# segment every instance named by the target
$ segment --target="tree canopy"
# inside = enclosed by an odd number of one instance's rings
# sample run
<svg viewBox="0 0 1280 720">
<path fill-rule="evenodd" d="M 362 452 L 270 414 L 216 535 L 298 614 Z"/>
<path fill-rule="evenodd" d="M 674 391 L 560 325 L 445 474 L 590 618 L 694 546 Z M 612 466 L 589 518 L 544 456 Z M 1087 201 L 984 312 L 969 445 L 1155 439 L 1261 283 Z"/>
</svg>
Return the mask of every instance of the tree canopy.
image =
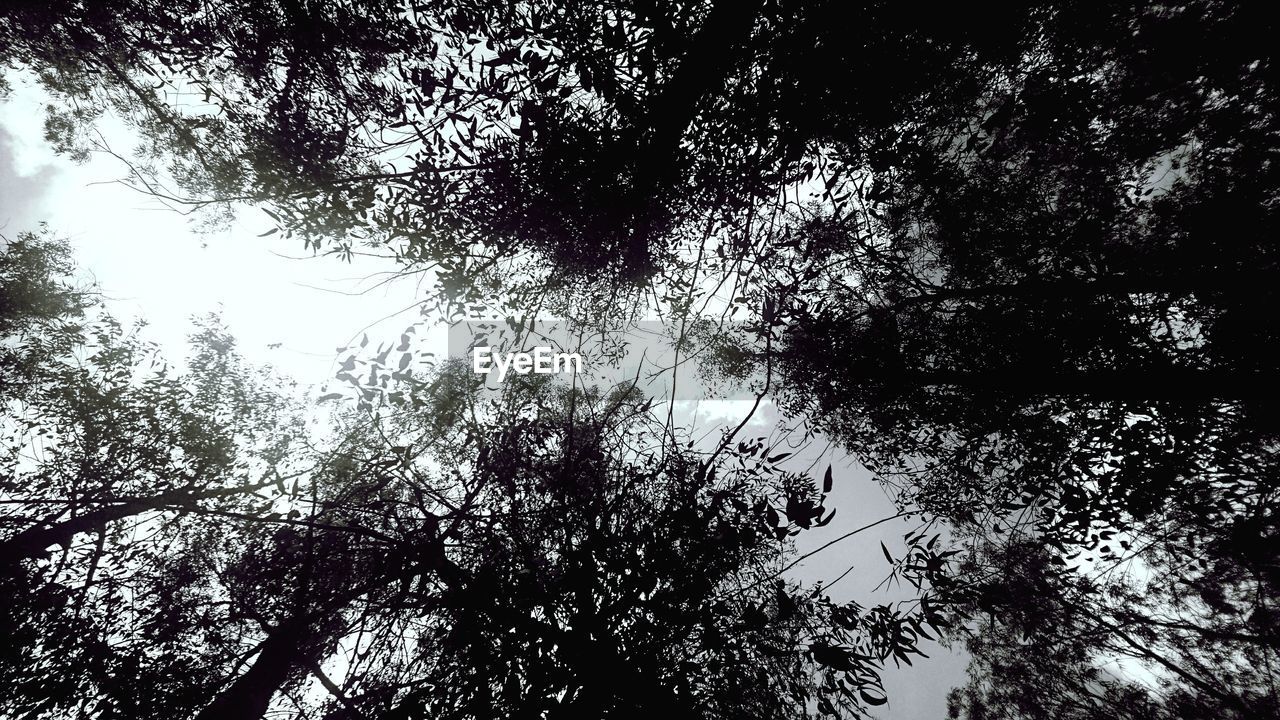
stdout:
<svg viewBox="0 0 1280 720">
<path fill-rule="evenodd" d="M 217 213 L 249 203 L 265 210 L 270 228 L 320 252 L 385 252 L 434 280 L 433 302 L 446 311 L 471 302 L 564 313 L 597 325 L 652 312 L 707 324 L 706 355 L 846 447 L 928 526 L 946 527 L 946 542 L 915 532 L 888 561 L 921 592 L 912 632 L 941 625 L 974 650 L 974 682 L 955 697 L 958 716 L 1261 716 L 1276 713 L 1276 393 L 1275 276 L 1277 97 L 1271 18 L 1261 7 L 1204 0 L 1163 5 L 1042 2 L 992 13 L 873 4 L 746 2 L 449 3 L 225 2 L 15 4 L 0 13 L 5 61 L 37 73 L 52 96 L 47 133 L 66 152 L 111 151 L 127 164 L 132 184 L 179 207 Z M 576 498 L 638 514 L 610 520 L 579 507 L 535 526 L 489 528 L 449 562 L 493 587 L 531 597 L 493 609 L 476 597 L 449 610 L 488 644 L 463 648 L 441 672 L 509 678 L 516 694 L 534 685 L 579 711 L 601 714 L 636 698 L 576 688 L 562 679 L 621 666 L 662 631 L 687 627 L 708 606 L 668 608 L 662 629 L 628 618 L 637 646 L 599 650 L 602 632 L 572 639 L 606 658 L 588 668 L 495 657 L 506 611 L 575 601 L 560 588 L 534 588 L 518 574 L 517 549 L 559 535 L 588 555 L 532 553 L 568 579 L 595 561 L 620 564 L 637 542 L 602 532 L 616 524 L 660 538 L 684 505 L 734 527 L 707 473 L 611 447 L 608 473 L 579 456 L 575 400 L 560 399 L 560 428 L 509 453 L 531 477 L 548 442 L 558 463 L 608 486 L 575 485 Z M 716 669 L 701 687 L 672 685 L 690 654 L 621 680 L 663 711 L 706 696 L 764 702 L 731 688 L 774 686 Z M 498 687 L 409 692 L 421 712 L 464 714 L 511 699 Z M 864 658 L 890 658 L 846 640 L 809 650 L 817 664 L 859 676 Z M 1155 691 L 1095 672 L 1094 663 L 1119 655 L 1144 663 L 1160 675 Z M 105 112 L 132 122 L 144 141 L 135 153 L 103 145 L 93 127 Z M 493 496 L 496 509 L 528 502 L 534 515 L 565 500 L 550 486 Z M 643 607 L 654 570 L 635 569 L 607 591 Z M 460 459 L 511 429 L 487 424 L 453 452 Z M 638 476 L 653 485 L 639 508 L 617 492 Z M 510 652 L 529 658 L 547 650 L 524 634 Z M 666 563 L 711 562 L 693 547 L 672 552 Z M 760 644 L 738 667 L 774 668 Z M 537 393 L 510 402 L 524 408 L 556 405 Z M 747 546 L 724 535 L 722 563 Z M 836 711 L 793 686 L 781 694 Z"/>
<path fill-rule="evenodd" d="M 781 577 L 782 550 L 790 537 L 831 517 L 823 502 L 833 483 L 785 471 L 758 446 L 709 458 L 661 443 L 663 428 L 634 391 L 600 394 L 549 381 L 510 387 L 486 400 L 465 368 L 445 366 L 417 393 L 415 407 L 394 412 L 338 411 L 328 430 L 306 421 L 289 387 L 239 358 L 234 341 L 212 317 L 196 328 L 186 367 L 172 368 L 132 329 L 87 302 L 70 344 L 38 359 L 39 378 L 7 405 L 0 572 L 6 647 L 0 704 L 11 717 L 263 717 L 270 709 L 308 717 L 630 717 L 638 709 L 684 717 L 733 716 L 791 717 L 812 707 L 854 712 L 885 701 L 877 672 L 889 654 L 915 652 L 914 630 L 929 619 L 884 605 L 865 609 L 832 603 L 818 588 L 802 588 Z M 8 248 L 56 287 L 59 265 L 31 262 L 35 246 L 54 259 L 59 245 L 30 236 Z"/>
</svg>

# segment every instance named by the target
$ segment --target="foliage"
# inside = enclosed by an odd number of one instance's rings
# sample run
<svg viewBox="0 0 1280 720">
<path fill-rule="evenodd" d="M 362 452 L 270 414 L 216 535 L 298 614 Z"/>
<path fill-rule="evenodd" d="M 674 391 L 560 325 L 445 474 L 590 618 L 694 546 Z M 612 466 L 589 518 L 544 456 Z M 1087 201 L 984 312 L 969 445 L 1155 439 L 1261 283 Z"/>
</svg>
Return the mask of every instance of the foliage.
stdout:
<svg viewBox="0 0 1280 720">
<path fill-rule="evenodd" d="M 134 121 L 147 143 L 131 161 L 136 185 L 188 208 L 262 202 L 278 231 L 349 257 L 361 242 L 395 255 L 410 272 L 431 268 L 445 310 L 479 298 L 526 311 L 570 311 L 591 323 L 655 309 L 675 319 L 742 319 L 731 335 L 706 338 L 721 372 L 744 378 L 754 360 L 769 394 L 818 424 L 879 475 L 904 507 L 952 528 L 947 548 L 915 535 L 894 571 L 919 586 L 924 624 L 950 619 L 953 637 L 974 639 L 978 676 L 997 665 L 1027 693 L 1050 678 L 1066 713 L 1092 712 L 1093 694 L 1138 692 L 1082 669 L 1106 653 L 1127 655 L 1171 672 L 1160 699 L 1125 704 L 1141 712 L 1274 713 L 1275 503 L 1276 368 L 1275 268 L 1277 105 L 1271 19 L 1260 7 L 1201 0 L 1165 5 L 1046 2 L 993 13 L 828 3 L 492 3 L 475 0 L 412 6 L 354 3 L 73 4 L 19 5 L 0 14 L 8 61 L 37 70 L 57 96 L 49 132 L 69 152 L 86 148 L 94 118 L 108 109 Z M 1004 625 L 981 635 L 977 616 L 1008 624 L 1013 608 L 981 602 L 985 589 L 1022 582 L 1022 564 L 997 563 L 986 577 L 984 547 L 1011 537 L 1033 544 L 1035 561 L 1073 568 L 1044 581 L 1036 600 L 1072 604 L 1072 616 L 1037 633 L 1045 664 L 1011 663 L 1021 636 Z M 1014 701 L 970 687 L 970 712 Z M 476 547 L 507 548 L 516 540 L 494 535 Z M 480 696 L 456 695 L 458 712 Z M 1102 566 L 1127 574 L 1091 577 Z M 618 699 L 593 695 L 593 709 Z"/>
<path fill-rule="evenodd" d="M 1257 605 L 1240 595 L 1256 589 L 1226 581 L 1212 590 L 1234 595 L 1231 601 L 1198 596 L 1194 580 L 1170 577 L 1159 568 L 1136 590 L 1132 578 L 1118 578 L 1114 572 L 1086 576 L 1055 563 L 1053 555 L 1027 537 L 989 546 L 962 570 L 975 579 L 968 606 L 979 617 L 965 644 L 972 656 L 969 684 L 952 692 L 949 703 L 952 718 L 1123 718 L 1127 720 L 1175 718 L 1270 717 L 1274 715 L 1274 620 L 1248 611 Z M 1134 673 L 1143 660 L 1151 671 Z"/>
<path fill-rule="evenodd" d="M 39 362 L 45 355 L 55 355 L 67 351 L 77 332 L 76 323 L 90 303 L 89 291 L 78 288 L 67 279 L 72 269 L 68 248 L 42 227 L 38 233 L 21 233 L 13 239 L 1 238 L 3 249 L 0 253 L 0 336 L 7 340 L 0 348 L 0 371 L 6 379 L 3 391 L 5 400 L 21 396 L 24 388 L 39 372 Z"/>
<path fill-rule="evenodd" d="M 887 607 L 842 606 L 780 578 L 789 538 L 833 517 L 823 503 L 833 483 L 782 470 L 783 455 L 751 442 L 711 458 L 662 442 L 664 427 L 637 393 L 585 391 L 546 381 L 510 385 L 498 397 L 481 397 L 467 368 L 448 366 L 409 389 L 413 402 L 337 412 L 328 433 L 303 420 L 287 388 L 237 357 L 233 341 L 213 318 L 198 326 L 185 371 L 170 369 L 149 345 L 96 307 L 91 307 L 68 355 L 39 357 L 40 381 L 7 407 L 0 578 L 6 646 L 0 706 L 9 717 L 261 717 L 277 710 L 301 717 L 621 717 L 645 709 L 686 717 L 856 714 L 885 701 L 877 672 L 888 656 L 910 652 L 920 619 Z"/>
</svg>

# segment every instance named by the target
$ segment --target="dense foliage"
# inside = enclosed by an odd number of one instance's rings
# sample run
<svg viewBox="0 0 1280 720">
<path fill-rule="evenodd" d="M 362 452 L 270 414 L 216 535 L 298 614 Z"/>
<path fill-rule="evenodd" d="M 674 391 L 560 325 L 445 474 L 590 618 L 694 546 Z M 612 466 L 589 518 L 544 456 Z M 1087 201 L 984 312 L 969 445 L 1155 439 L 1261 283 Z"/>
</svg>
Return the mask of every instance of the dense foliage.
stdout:
<svg viewBox="0 0 1280 720">
<path fill-rule="evenodd" d="M 834 482 L 783 471 L 766 447 L 746 446 L 710 457 L 668 445 L 644 397 L 620 390 L 604 395 L 544 380 L 485 397 L 468 371 L 450 365 L 412 385 L 404 408 L 338 411 L 328 429 L 309 420 L 286 385 L 244 362 L 216 318 L 206 319 L 192 336 L 192 354 L 181 369 L 166 365 L 153 348 L 91 301 L 77 306 L 70 344 L 31 360 L 39 378 L 5 403 L 0 568 L 5 646 L 0 704 L 9 717 L 261 717 L 271 709 L 307 717 L 630 717 L 638 708 L 683 717 L 731 716 L 792 717 L 812 706 L 852 711 L 885 701 L 877 672 L 889 654 L 915 651 L 910 630 L 926 620 L 883 605 L 862 611 L 781 579 L 781 564 L 789 537 L 832 518 L 822 503 Z M 13 244 L 10 262 L 59 287 L 58 244 L 29 236 Z M 34 353 L 33 332 L 12 341 Z M 22 326 L 24 309 L 15 305 L 11 326 Z"/>
<path fill-rule="evenodd" d="M 54 98 L 47 127 L 56 145 L 73 154 L 94 149 L 93 122 L 107 111 L 133 122 L 146 142 L 126 159 L 137 187 L 185 207 L 228 210 L 237 203 L 261 204 L 276 231 L 339 254 L 390 252 L 411 272 L 430 270 L 443 308 L 477 300 L 523 312 L 572 310 L 587 324 L 656 311 L 699 327 L 712 364 L 822 428 L 876 473 L 904 507 L 950 532 L 913 534 L 888 560 L 921 591 L 917 620 L 972 648 L 975 680 L 954 698 L 957 716 L 1258 717 L 1277 713 L 1276 394 L 1275 266 L 1277 109 L 1274 22 L 1262 7 L 1204 0 L 1163 5 L 1042 2 L 994 13 L 875 4 L 748 2 L 447 2 L 411 5 L 333 2 L 19 3 L 0 14 L 5 60 L 38 73 Z M 475 650 L 453 673 L 487 670 L 601 713 L 620 696 L 572 693 L 556 663 L 514 668 Z M 658 483 L 632 526 L 649 528 L 681 493 L 714 493 L 714 483 L 664 457 L 659 472 L 632 457 L 617 483 L 638 473 Z M 497 588 L 533 592 L 494 558 L 555 524 L 485 536 L 469 559 Z M 1096 669 L 1121 656 L 1154 672 L 1153 689 Z M 711 675 L 707 686 L 646 695 L 653 704 L 734 687 L 744 679 Z M 422 707 L 448 697 L 453 711 L 501 697 L 413 694 Z M 578 542 L 594 549 L 600 517 L 572 515 Z M 643 688 L 681 676 L 674 666 L 627 682 Z M 856 654 L 817 652 L 818 664 L 841 670 Z M 570 578 L 584 561 L 565 555 L 552 564 Z M 458 617 L 493 638 L 493 617 Z M 697 613 L 688 607 L 665 617 L 676 628 Z M 618 562 L 625 539 L 598 556 Z M 501 437 L 505 429 L 485 426 L 474 437 Z"/>
</svg>

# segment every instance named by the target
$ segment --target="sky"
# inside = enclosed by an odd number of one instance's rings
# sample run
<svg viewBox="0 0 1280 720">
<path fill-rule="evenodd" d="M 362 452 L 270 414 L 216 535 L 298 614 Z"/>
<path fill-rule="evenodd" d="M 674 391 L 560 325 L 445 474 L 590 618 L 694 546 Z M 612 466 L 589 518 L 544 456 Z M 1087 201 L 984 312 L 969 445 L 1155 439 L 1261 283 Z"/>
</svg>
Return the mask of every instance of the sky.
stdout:
<svg viewBox="0 0 1280 720">
<path fill-rule="evenodd" d="M 248 360 L 270 364 L 303 384 L 320 385 L 330 378 L 336 350 L 368 326 L 389 335 L 416 321 L 413 278 L 360 294 L 394 266 L 365 258 L 352 266 L 328 257 L 305 257 L 301 247 L 286 241 L 256 237 L 274 225 L 260 210 L 246 209 L 231 225 L 206 234 L 196 232 L 191 221 L 151 198 L 114 182 L 125 175 L 123 167 L 113 158 L 97 155 L 81 166 L 55 155 L 43 139 L 38 91 L 17 81 L 12 96 L 0 108 L 0 232 L 9 237 L 46 221 L 55 234 L 68 239 L 87 278 L 97 282 L 121 320 L 146 318 L 149 337 L 181 354 L 193 315 L 221 311 Z"/>
<path fill-rule="evenodd" d="M 306 257 L 298 242 L 258 236 L 274 225 L 260 210 L 245 208 L 232 223 L 211 232 L 196 232 L 190 219 L 121 184 L 125 169 L 116 159 L 98 154 L 82 165 L 56 155 L 43 139 L 40 92 L 20 76 L 10 75 L 12 95 L 0 104 L 0 235 L 12 237 L 46 222 L 55 235 L 68 239 L 86 278 L 97 283 L 120 320 L 146 319 L 146 333 L 174 361 L 183 354 L 193 315 L 220 312 L 247 360 L 271 366 L 320 395 L 335 373 L 337 351 L 367 332 L 374 341 L 396 339 L 403 328 L 418 321 L 416 278 L 410 277 L 369 290 L 396 266 L 366 257 L 347 264 L 330 257 Z M 830 462 L 836 479 L 829 505 L 838 509 L 836 519 L 826 527 L 805 532 L 797 539 L 797 551 L 807 552 L 853 529 L 895 513 L 895 508 L 864 468 L 829 446 L 816 443 L 789 460 L 800 467 L 813 463 L 819 475 Z M 831 593 L 836 600 L 855 599 L 865 606 L 891 598 L 870 593 L 888 571 L 878 543 L 883 538 L 891 549 L 912 526 L 899 519 L 843 543 L 799 565 L 788 577 L 802 582 L 833 581 L 851 566 L 855 567 Z M 921 648 L 933 658 L 903 671 L 888 670 L 884 681 L 891 701 L 878 715 L 895 720 L 934 720 L 945 717 L 946 690 L 964 681 L 965 657 L 932 644 Z M 704 430 L 741 417 L 750 400 L 719 400 L 682 405 Z M 780 437 L 777 414 L 767 402 L 743 434 Z M 106 132 L 112 143 L 128 141 L 125 130 L 107 125 Z"/>
</svg>

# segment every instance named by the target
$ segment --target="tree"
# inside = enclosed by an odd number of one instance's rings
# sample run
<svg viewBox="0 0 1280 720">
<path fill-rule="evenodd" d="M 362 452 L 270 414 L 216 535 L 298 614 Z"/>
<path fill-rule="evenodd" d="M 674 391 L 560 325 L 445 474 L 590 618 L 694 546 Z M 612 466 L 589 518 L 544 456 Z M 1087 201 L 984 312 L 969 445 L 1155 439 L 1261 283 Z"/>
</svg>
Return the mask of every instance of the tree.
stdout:
<svg viewBox="0 0 1280 720">
<path fill-rule="evenodd" d="M 167 158 L 175 164 L 165 174 L 141 161 L 133 165 L 135 183 L 180 203 L 200 206 L 238 200 L 268 202 L 282 232 L 300 234 L 314 248 L 333 242 L 350 253 L 354 238 L 390 248 L 412 266 L 438 267 L 441 290 L 454 297 L 502 280 L 511 263 L 550 258 L 555 269 L 545 283 L 567 293 L 575 276 L 612 277 L 611 285 L 647 279 L 679 259 L 712 222 L 757 250 L 756 235 L 780 188 L 815 179 L 815 157 L 833 145 L 862 159 L 872 148 L 872 140 L 932 96 L 946 101 L 941 117 L 981 91 L 977 78 L 991 63 L 1016 61 L 1030 17 L 1012 13 L 1000 24 L 956 11 L 926 22 L 917 14 L 870 7 L 858 21 L 883 43 L 844 43 L 851 26 L 835 4 L 717 3 L 443 3 L 400 11 L 384 4 L 282 2 L 254 10 L 238 5 L 16 6 L 5 15 L 9 60 L 46 73 L 46 84 L 62 99 L 49 130 L 67 148 L 86 148 L 87 123 L 106 107 L 132 119 L 152 142 L 140 161 Z M 887 86 L 875 70 L 892 61 L 905 81 Z M 159 183 L 167 176 L 185 190 L 176 196 Z M 183 97 L 200 97 L 204 107 L 185 104 Z"/>
<path fill-rule="evenodd" d="M 486 514 L 460 533 L 457 561 L 464 581 L 420 602 L 439 607 L 440 622 L 421 643 L 424 656 L 412 665 L 433 664 L 435 671 L 396 703 L 390 717 L 618 717 L 646 711 L 685 717 L 746 714 L 763 717 L 791 716 L 818 700 L 852 709 L 863 703 L 855 690 L 869 692 L 879 684 L 833 668 L 822 686 L 812 645 L 867 642 L 832 625 L 827 607 L 777 580 L 779 537 L 765 520 L 764 480 L 746 472 L 711 473 L 696 457 L 661 450 L 647 426 L 658 425 L 633 393 L 597 397 L 545 384 L 532 398 L 516 396 L 476 437 L 471 473 L 485 479 L 478 502 Z M 865 677 L 876 665 L 869 652 L 848 665 Z M 794 493 L 816 494 L 804 478 L 781 478 Z M 847 674 L 849 685 L 841 692 L 835 680 Z"/>
<path fill-rule="evenodd" d="M 1264 383 L 1277 370 L 1273 289 L 1275 100 L 1270 18 L 1251 8 L 1206 1 L 1154 7 L 1042 3 L 992 18 L 961 9 L 930 14 L 872 6 L 860 8 L 855 29 L 836 4 L 446 4 L 402 15 L 355 14 L 352 38 L 382 19 L 411 40 L 371 53 L 393 98 L 360 116 L 389 135 L 352 146 L 353 126 L 319 121 L 301 137 L 332 137 L 331 127 L 347 127 L 348 142 L 322 173 L 285 171 L 267 181 L 248 171 L 174 175 L 197 194 L 174 200 L 199 205 L 239 198 L 270 201 L 277 227 L 323 247 L 335 233 L 389 247 L 411 268 L 435 267 L 443 299 L 459 302 L 492 293 L 520 309 L 582 303 L 603 315 L 648 290 L 665 309 L 687 316 L 715 304 L 748 316 L 731 345 L 763 370 L 765 388 L 820 424 L 900 492 L 904 507 L 922 507 L 969 538 L 1024 531 L 1064 562 L 1083 550 L 1164 569 L 1206 598 L 1230 598 L 1232 616 L 1257 617 L 1263 630 L 1226 637 L 1214 618 L 1182 596 L 1153 595 L 1194 615 L 1189 629 L 1129 618 L 1152 635 L 1134 640 L 1173 664 L 1185 630 L 1221 653 L 1245 636 L 1248 657 L 1271 658 L 1270 611 L 1274 601 L 1275 396 Z M 237 34 L 213 28 L 214 42 L 147 46 L 99 83 L 52 83 L 73 98 L 134 93 L 119 75 L 195 82 L 227 117 L 203 142 L 169 143 L 181 163 L 199 149 L 237 169 L 286 124 L 267 111 L 286 86 L 231 96 L 222 78 L 253 74 L 211 49 L 240 46 Z M 111 28 L 147 27 L 146 18 L 89 18 L 77 7 L 8 15 L 14 59 L 83 79 L 104 65 L 89 42 L 52 45 L 22 31 L 75 20 L 134 49 L 139 42 Z M 139 112 L 164 126 L 206 122 L 150 96 Z M 1258 712 L 1272 701 L 1247 687 L 1225 689 Z M 323 107 L 356 108 L 333 93 L 307 95 Z M 65 138 L 82 126 L 65 110 L 54 125 Z M 947 584 L 943 568 L 925 563 L 920 579 Z M 382 151 L 404 150 L 403 159 L 369 170 Z M 525 282 L 512 268 L 552 260 Z M 256 29 L 280 21 L 282 13 L 246 17 Z M 1205 552 L 1207 568 L 1189 569 L 1180 557 Z M 1096 592 L 1088 607 L 1120 619 Z M 185 65 L 159 62 L 191 46 Z M 135 165 L 140 184 L 156 175 Z M 962 605 L 965 584 L 949 585 Z M 1109 642 L 1127 644 L 1113 627 Z"/>
<path fill-rule="evenodd" d="M 290 441 L 289 404 L 279 395 L 272 396 L 234 354 L 230 337 L 211 320 L 196 336 L 189 376 L 176 376 L 155 356 L 155 349 L 105 314 L 90 324 L 66 357 L 41 357 L 35 369 L 38 379 L 6 407 L 5 491 L 7 506 L 3 525 L 15 531 L 0 544 L 0 557 L 6 565 L 47 556 L 49 546 L 62 545 L 65 551 L 79 534 L 105 532 L 111 523 L 165 508 L 197 505 L 202 501 L 233 497 L 285 482 Z"/>
<path fill-rule="evenodd" d="M 78 288 L 68 281 L 71 268 L 69 250 L 43 227 L 38 233 L 20 233 L 15 239 L 0 238 L 4 245 L 0 258 L 0 336 L 8 340 L 0 350 L 0 371 L 5 379 L 4 400 L 21 398 L 24 387 L 39 374 L 39 364 L 43 357 L 65 352 L 75 337 L 75 323 L 91 303 L 89 291 Z"/>
<path fill-rule="evenodd" d="M 0 260 L 6 279 L 0 326 L 5 333 L 4 477 L 5 512 L 0 525 L 11 533 L 0 544 L 0 561 L 7 569 L 22 561 L 47 557 L 50 546 L 60 545 L 66 553 L 77 535 L 106 532 L 111 523 L 161 509 L 246 494 L 283 480 L 280 471 L 288 472 L 291 406 L 284 396 L 270 393 L 258 370 L 247 368 L 234 352 L 234 342 L 214 317 L 203 320 L 193 338 L 194 351 L 186 374 L 174 372 L 156 354 L 156 350 L 105 312 L 96 298 L 70 284 L 71 266 L 65 245 L 45 233 L 41 235 L 24 234 L 4 248 Z"/>
<path fill-rule="evenodd" d="M 1259 634 L 1273 636 L 1274 630 L 1261 625 L 1244 626 L 1232 608 L 1219 605 L 1216 617 L 1196 617 L 1193 603 L 1157 589 L 1144 597 L 1123 580 L 1118 582 L 1101 573 L 1089 578 L 1055 563 L 1053 554 L 1027 537 L 985 546 L 978 562 L 964 569 L 983 579 L 975 584 L 968 603 L 975 621 L 965 645 L 973 655 L 968 686 L 954 690 L 949 700 L 950 717 L 975 720 L 988 717 L 1031 718 L 1113 718 L 1272 717 L 1276 713 L 1272 670 L 1274 648 L 1259 648 Z M 1147 681 L 1134 679 L 1124 670 L 1157 657 Z M 1153 576 L 1153 586 L 1174 586 L 1163 573 Z"/>
<path fill-rule="evenodd" d="M 185 538 L 179 518 L 192 513 L 252 513 L 263 500 L 257 493 L 290 480 L 296 430 L 296 407 L 257 369 L 247 367 L 236 355 L 233 342 L 214 317 L 199 324 L 185 373 L 165 365 L 154 348 L 105 312 L 96 297 L 71 285 L 72 268 L 65 246 L 44 233 L 21 235 L 0 254 L 6 278 L 1 326 L 4 330 L 5 365 L 0 526 L 0 582 L 4 597 L 0 626 L 8 639 L 0 659 L 8 679 L 0 701 L 15 717 L 41 717 L 58 711 L 107 716 L 118 714 L 167 716 L 178 696 L 191 693 L 203 674 L 179 633 L 158 631 L 164 618 L 141 618 L 142 609 L 179 603 L 190 553 L 209 552 L 208 537 Z M 130 622 L 140 624 L 149 644 L 118 635 Z M 173 599 L 148 596 L 149 591 L 174 593 Z"/>
<path fill-rule="evenodd" d="M 822 503 L 833 482 L 782 471 L 766 447 L 744 447 L 711 460 L 655 441 L 666 429 L 650 415 L 651 402 L 625 388 L 606 394 L 544 382 L 508 387 L 500 397 L 484 400 L 467 368 L 448 367 L 426 379 L 403 378 L 409 398 L 400 406 L 338 412 L 329 434 L 294 419 L 295 403 L 234 354 L 234 343 L 213 320 L 198 329 L 186 372 L 171 371 L 136 334 L 90 306 L 83 333 L 65 356 L 40 357 L 38 381 L 6 408 L 11 435 L 4 492 L 3 630 L 9 635 L 0 705 L 10 717 L 258 717 L 283 709 L 303 717 L 463 717 L 620 716 L 641 707 L 689 718 L 724 713 L 786 718 L 811 711 L 856 713 L 884 701 L 877 670 L 889 654 L 913 651 L 898 625 L 922 622 L 881 607 L 861 612 L 779 579 L 786 538 L 831 518 Z"/>
<path fill-rule="evenodd" d="M 1069 12 L 1044 25 L 1033 58 L 990 90 L 967 127 L 953 130 L 922 126 L 893 145 L 892 162 L 866 186 L 864 216 L 815 215 L 806 221 L 816 243 L 854 237 L 866 255 L 851 264 L 854 281 L 817 293 L 797 293 L 784 323 L 792 331 L 781 362 L 791 364 L 793 406 L 822 419 L 885 478 L 901 478 L 902 497 L 950 520 L 965 535 L 1026 534 L 1060 562 L 1084 561 L 1131 574 L 1078 596 L 1095 648 L 1124 653 L 1172 674 L 1170 692 L 1211 702 L 1203 712 L 1245 715 L 1273 713 L 1275 693 L 1266 679 L 1275 660 L 1269 609 L 1275 602 L 1273 535 L 1275 399 L 1263 380 L 1274 371 L 1275 332 L 1262 308 L 1270 294 L 1273 173 L 1259 151 L 1275 124 L 1265 109 L 1275 93 L 1267 51 L 1256 43 L 1250 17 L 1229 7 L 1198 5 L 1103 14 L 1084 22 L 1066 22 Z M 1063 702 L 1090 699 L 1083 683 L 1058 687 Z M 1039 628 L 1037 642 L 1071 642 L 1072 631 Z M 1190 32 L 1211 52 L 1183 54 L 1180 39 Z M 1166 583 L 1143 582 L 1144 571 Z"/>
</svg>

